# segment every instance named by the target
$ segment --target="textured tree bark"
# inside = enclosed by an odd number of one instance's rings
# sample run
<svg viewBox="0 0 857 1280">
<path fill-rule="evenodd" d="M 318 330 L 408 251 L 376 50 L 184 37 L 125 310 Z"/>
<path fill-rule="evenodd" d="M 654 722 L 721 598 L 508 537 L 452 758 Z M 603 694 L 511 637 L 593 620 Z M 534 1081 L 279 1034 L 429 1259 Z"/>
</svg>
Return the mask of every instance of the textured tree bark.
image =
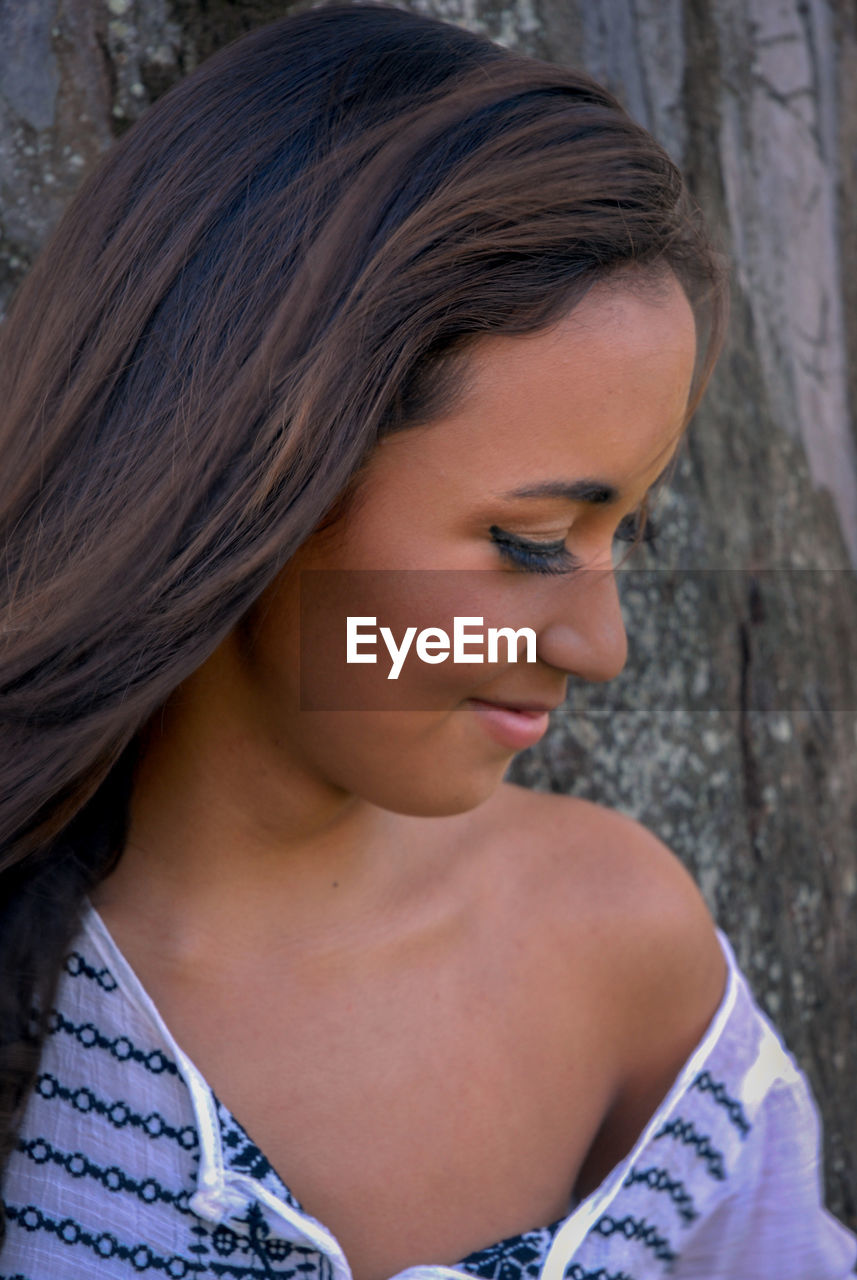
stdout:
<svg viewBox="0 0 857 1280">
<path fill-rule="evenodd" d="M 811 1079 L 825 1119 L 828 1204 L 846 1223 L 857 1228 L 857 853 L 857 660 L 857 416 L 857 14 L 847 0 L 413 0 L 412 8 L 449 19 L 540 57 L 584 66 L 609 85 L 682 166 L 734 265 L 733 314 L 728 347 L 684 448 L 674 484 L 659 507 L 663 533 L 620 577 L 632 653 L 626 673 L 604 691 L 571 680 L 569 700 L 540 746 L 516 758 L 508 776 L 537 788 L 584 795 L 631 813 L 655 830 L 690 866 L 764 1005 Z M 162 91 L 225 41 L 301 5 L 266 0 L 0 0 L 0 304 L 9 298 L 82 175 L 104 147 Z"/>
</svg>

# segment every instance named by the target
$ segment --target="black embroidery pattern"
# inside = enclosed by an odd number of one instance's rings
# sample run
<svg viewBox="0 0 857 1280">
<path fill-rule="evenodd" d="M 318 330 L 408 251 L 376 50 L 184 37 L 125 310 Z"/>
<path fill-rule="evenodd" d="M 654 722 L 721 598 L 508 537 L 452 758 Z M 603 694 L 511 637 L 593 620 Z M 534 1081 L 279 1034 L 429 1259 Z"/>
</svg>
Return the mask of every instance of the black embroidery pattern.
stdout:
<svg viewBox="0 0 857 1280">
<path fill-rule="evenodd" d="M 118 987 L 118 983 L 108 968 L 104 967 L 96 970 L 79 951 L 72 951 L 66 958 L 63 964 L 64 971 L 72 977 L 82 976 L 95 982 L 105 992 L 109 993 L 115 991 Z"/>
<path fill-rule="evenodd" d="M 243 1219 L 235 1219 L 236 1224 L 246 1228 L 246 1233 L 237 1231 L 223 1224 L 207 1230 L 199 1228 L 200 1238 L 204 1234 L 211 1248 L 202 1245 L 192 1246 L 189 1251 L 216 1255 L 209 1258 L 205 1265 L 210 1271 L 220 1276 L 241 1277 L 274 1277 L 285 1280 L 296 1275 L 309 1280 L 324 1280 L 333 1273 L 328 1259 L 310 1246 L 302 1246 L 273 1235 L 258 1204 L 252 1203 Z"/>
<path fill-rule="evenodd" d="M 128 1263 L 136 1272 L 157 1271 L 175 1280 L 203 1272 L 206 1264 L 182 1258 L 176 1255 L 166 1258 L 159 1255 L 144 1243 L 134 1245 L 122 1243 L 111 1232 L 94 1233 L 70 1217 L 57 1221 L 33 1205 L 21 1206 L 6 1204 L 7 1219 L 28 1232 L 44 1231 L 53 1234 L 67 1246 L 83 1245 L 91 1250 L 101 1259 L 115 1258 Z"/>
<path fill-rule="evenodd" d="M 704 1093 L 709 1092 L 713 1097 L 715 1102 L 726 1110 L 730 1120 L 740 1133 L 742 1138 L 746 1138 L 753 1127 L 747 1118 L 741 1103 L 729 1094 L 724 1083 L 714 1080 L 709 1071 L 703 1069 L 697 1076 L 690 1087 Z"/>
<path fill-rule="evenodd" d="M 276 1238 L 269 1240 L 270 1229 L 262 1214 L 258 1204 L 254 1203 L 250 1205 L 244 1220 L 248 1228 L 248 1243 L 254 1254 L 261 1261 L 265 1276 L 276 1278 L 277 1273 L 272 1270 L 269 1260 L 271 1256 L 281 1260 L 288 1256 L 290 1243 Z"/>
<path fill-rule="evenodd" d="M 618 1231 L 628 1240 L 640 1241 L 646 1248 L 652 1249 L 656 1258 L 662 1261 L 669 1262 L 675 1261 L 678 1256 L 671 1248 L 667 1238 L 659 1234 L 659 1228 L 653 1224 L 648 1223 L 645 1218 L 638 1219 L 629 1214 L 618 1220 L 608 1214 L 602 1216 L 591 1230 L 608 1238 Z"/>
<path fill-rule="evenodd" d="M 160 1049 L 156 1048 L 147 1052 L 135 1046 L 127 1036 L 121 1036 L 111 1039 L 105 1035 L 92 1023 L 76 1024 L 67 1018 L 58 1010 L 54 1009 L 48 1015 L 47 1028 L 49 1034 L 65 1033 L 73 1036 L 81 1046 L 87 1049 L 98 1048 L 107 1050 L 118 1062 L 134 1061 L 140 1064 L 148 1071 L 156 1075 L 166 1071 L 175 1076 L 179 1075 L 177 1065 Z"/>
<path fill-rule="evenodd" d="M 602 1266 L 594 1270 L 586 1270 L 578 1263 L 572 1262 L 567 1268 L 564 1274 L 564 1280 L 634 1280 L 625 1271 L 609 1272 Z"/>
<path fill-rule="evenodd" d="M 44 1137 L 18 1141 L 17 1152 L 37 1165 L 54 1165 L 74 1179 L 92 1179 L 111 1193 L 124 1193 L 131 1204 L 129 1222 L 145 1221 L 134 1202 L 169 1205 L 184 1216 L 188 1232 L 182 1255 L 165 1256 L 146 1243 L 132 1243 L 138 1232 L 132 1225 L 128 1244 L 109 1231 L 86 1227 L 72 1217 L 58 1218 L 32 1204 L 7 1206 L 8 1218 L 20 1231 L 53 1235 L 62 1245 L 91 1251 L 95 1258 L 116 1259 L 138 1273 L 154 1273 L 176 1280 L 202 1275 L 230 1280 L 334 1280 L 332 1259 L 308 1244 L 293 1243 L 277 1235 L 259 1202 L 250 1202 L 243 1217 L 218 1226 L 199 1220 L 189 1207 L 193 1176 L 187 1189 L 172 1191 L 152 1177 L 137 1178 L 115 1165 L 107 1167 L 80 1151 L 60 1150 Z M 128 1126 L 155 1140 L 164 1139 L 178 1144 L 194 1163 L 198 1161 L 199 1139 L 195 1125 L 173 1126 L 160 1113 L 138 1114 L 127 1101 L 101 1098 L 87 1086 L 71 1088 L 46 1071 L 37 1078 L 36 1091 L 43 1100 L 57 1099 L 83 1114 L 99 1115 L 118 1131 Z M 537 1280 L 562 1219 L 552 1225 L 513 1236 L 469 1255 L 455 1266 L 480 1280 Z M 118 1063 L 133 1062 L 155 1077 L 169 1074 L 181 1080 L 176 1063 L 160 1048 L 142 1048 L 123 1034 L 111 1039 L 92 1022 L 78 1021 L 55 1009 L 49 1015 L 49 1034 L 71 1038 L 84 1050 L 103 1051 Z M 215 1098 L 226 1167 L 249 1175 L 301 1214 L 305 1210 L 232 1114 Z M 633 1241 L 666 1265 L 679 1257 L 661 1226 L 623 1211 L 623 1205 L 614 1216 L 603 1214 L 591 1229 L 593 1236 Z M 631 1168 L 622 1186 L 641 1186 L 670 1199 L 683 1225 L 696 1220 L 700 1214 L 685 1183 L 660 1164 Z M 691 1121 L 677 1117 L 662 1125 L 653 1140 L 669 1137 L 692 1148 L 712 1178 L 725 1181 L 725 1155 Z M 64 970 L 86 1000 L 99 1000 L 120 988 L 110 970 L 75 950 L 66 957 Z M 724 1112 L 743 1140 L 752 1129 L 741 1103 L 708 1070 L 701 1070 L 691 1086 Z M 564 1280 L 634 1280 L 625 1270 L 591 1269 L 572 1260 L 565 1269 Z M 19 1274 L 5 1280 L 28 1280 Z"/>
<path fill-rule="evenodd" d="M 202 1276 L 242 1280 L 334 1280 L 332 1259 L 311 1246 L 282 1239 L 268 1221 L 261 1204 L 251 1201 L 243 1217 L 215 1226 L 199 1219 L 189 1208 L 195 1181 L 192 1174 L 187 1186 L 173 1191 L 154 1177 L 137 1177 L 117 1164 L 108 1166 L 83 1150 L 61 1149 L 45 1136 L 21 1137 L 17 1144 L 18 1155 L 36 1165 L 60 1168 L 68 1177 L 100 1184 L 114 1203 L 129 1202 L 130 1213 L 114 1219 L 109 1210 L 90 1226 L 30 1203 L 7 1206 L 9 1226 L 31 1235 L 53 1236 L 60 1251 L 90 1252 L 97 1273 L 99 1258 L 124 1264 L 135 1273 L 165 1276 L 172 1280 Z M 176 1143 L 193 1162 L 199 1159 L 199 1139 L 195 1124 L 176 1126 L 155 1110 L 145 1115 L 128 1100 L 100 1096 L 91 1086 L 68 1085 L 47 1070 L 38 1075 L 34 1090 L 40 1100 L 67 1105 L 82 1116 L 99 1116 L 116 1130 L 133 1129 L 152 1140 Z M 48 1014 L 48 1034 L 70 1039 L 83 1050 L 109 1054 L 116 1063 L 134 1063 L 154 1077 L 168 1075 L 181 1079 L 176 1063 L 161 1048 L 135 1044 L 128 1036 L 108 1034 L 92 1021 L 56 1007 Z M 458 1266 L 480 1280 L 537 1280 L 542 1264 L 561 1222 L 515 1236 L 471 1254 Z M 226 1166 L 249 1175 L 301 1214 L 305 1210 L 232 1114 L 215 1098 Z M 183 1216 L 188 1229 L 181 1255 L 166 1255 L 153 1244 L 140 1240 L 133 1226 L 131 1239 L 99 1227 L 144 1221 L 139 1205 L 167 1205 Z M 122 990 L 109 968 L 78 950 L 72 950 L 63 963 L 68 979 L 89 986 L 91 993 L 79 993 L 89 1002 Z M 603 1280 L 599 1272 L 579 1273 L 588 1280 Z M 610 1277 L 604 1272 L 604 1280 L 631 1280 L 618 1273 Z M 570 1270 L 567 1280 L 578 1280 L 576 1270 Z"/>
<path fill-rule="evenodd" d="M 213 1275 L 231 1280 L 262 1280 L 269 1275 L 273 1275 L 279 1280 L 291 1280 L 294 1276 L 301 1280 L 333 1280 L 333 1267 L 326 1255 L 316 1254 L 317 1262 L 298 1263 L 288 1268 L 265 1272 L 250 1264 L 245 1265 L 237 1262 L 220 1263 L 211 1259 L 207 1264 L 208 1271 Z"/>
<path fill-rule="evenodd" d="M 667 1192 L 677 1208 L 681 1218 L 688 1225 L 698 1218 L 699 1214 L 694 1205 L 693 1198 L 681 1180 L 671 1178 L 668 1170 L 657 1166 L 651 1166 L 645 1169 L 639 1170 L 635 1167 L 631 1169 L 623 1184 L 627 1188 L 642 1183 L 652 1190 L 659 1192 Z"/>
<path fill-rule="evenodd" d="M 215 1102 L 220 1128 L 225 1163 L 228 1168 L 248 1174 L 265 1185 L 298 1212 L 304 1212 L 300 1203 L 278 1175 L 262 1152 L 227 1108 L 215 1096 Z"/>
<path fill-rule="evenodd" d="M 669 1136 L 673 1137 L 684 1145 L 691 1145 L 695 1147 L 699 1156 L 705 1163 L 708 1173 L 714 1178 L 723 1182 L 726 1178 L 723 1153 L 713 1146 L 709 1136 L 698 1132 L 692 1122 L 677 1117 L 663 1125 L 655 1135 L 654 1140 Z"/>
<path fill-rule="evenodd" d="M 522 1280 L 524 1276 L 534 1277 L 538 1276 L 550 1245 L 563 1219 L 547 1227 L 532 1230 L 503 1240 L 498 1243 L 472 1253 L 456 1265 L 460 1269 L 488 1280 Z"/>
<path fill-rule="evenodd" d="M 145 1203 L 151 1204 L 159 1201 L 173 1206 L 180 1212 L 186 1214 L 191 1212 L 188 1202 L 189 1194 L 186 1190 L 176 1193 L 164 1187 L 155 1178 L 136 1179 L 126 1173 L 117 1166 L 101 1167 L 81 1152 L 68 1153 L 59 1150 L 44 1138 L 39 1137 L 28 1141 L 19 1140 L 16 1148 L 37 1164 L 42 1165 L 50 1162 L 62 1168 L 73 1178 L 89 1177 L 94 1179 L 111 1192 L 129 1192 Z"/>
<path fill-rule="evenodd" d="M 36 1078 L 35 1091 L 42 1098 L 48 1100 L 56 1098 L 69 1103 L 81 1114 L 94 1113 L 104 1117 L 114 1128 L 121 1129 L 127 1125 L 143 1131 L 153 1140 L 164 1137 L 177 1142 L 184 1150 L 190 1151 L 198 1148 L 198 1134 L 193 1124 L 176 1128 L 169 1124 L 163 1116 L 154 1111 L 145 1116 L 135 1113 L 124 1101 L 116 1100 L 111 1102 L 101 1099 L 88 1087 L 82 1086 L 73 1089 L 62 1085 L 52 1073 L 42 1073 Z"/>
<path fill-rule="evenodd" d="M 191 1232 L 192 1236 L 196 1237 L 196 1242 L 187 1246 L 188 1252 L 198 1255 L 201 1258 L 207 1256 L 210 1252 L 209 1246 L 204 1242 L 210 1238 L 210 1232 L 200 1221 L 196 1221 L 191 1227 Z"/>
</svg>

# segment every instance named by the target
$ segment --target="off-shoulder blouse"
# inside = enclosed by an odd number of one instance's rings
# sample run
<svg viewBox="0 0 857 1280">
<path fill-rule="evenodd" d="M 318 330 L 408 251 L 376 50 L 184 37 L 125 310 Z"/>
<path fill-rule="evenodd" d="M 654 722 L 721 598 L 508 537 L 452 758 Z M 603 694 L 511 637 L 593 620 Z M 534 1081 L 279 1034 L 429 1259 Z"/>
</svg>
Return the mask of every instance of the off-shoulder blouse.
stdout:
<svg viewBox="0 0 857 1280">
<path fill-rule="evenodd" d="M 308 1214 L 174 1039 L 95 909 L 90 906 L 64 967 L 37 1078 L 3 1188 L 8 1233 L 0 1255 L 0 1280 L 129 1280 L 133 1277 L 287 1278 L 291 1280 L 352 1280 L 347 1258 L 327 1227 Z M 565 1218 L 479 1250 L 453 1266 L 430 1264 L 409 1267 L 393 1280 L 641 1280 L 844 1280 L 856 1265 L 857 1239 L 824 1208 L 821 1182 L 819 1116 L 807 1080 L 752 995 L 725 934 L 717 930 L 729 971 L 724 997 L 707 1030 L 632 1149 L 588 1197 L 571 1205 Z"/>
</svg>

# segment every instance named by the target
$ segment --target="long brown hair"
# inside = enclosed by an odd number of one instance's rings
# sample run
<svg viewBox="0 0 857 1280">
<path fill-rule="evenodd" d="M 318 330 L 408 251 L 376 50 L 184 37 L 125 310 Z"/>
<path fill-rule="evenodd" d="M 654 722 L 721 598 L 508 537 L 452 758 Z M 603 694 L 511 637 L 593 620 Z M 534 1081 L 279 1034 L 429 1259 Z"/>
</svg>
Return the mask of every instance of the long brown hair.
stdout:
<svg viewBox="0 0 857 1280">
<path fill-rule="evenodd" d="M 31 1086 L 57 977 L 86 895 L 121 854 L 139 731 L 176 686 L 206 659 L 310 533 L 337 514 L 379 437 L 430 418 L 455 395 L 455 357 L 483 333 L 531 333 L 561 317 L 597 278 L 633 265 L 676 272 L 707 326 L 695 400 L 718 352 L 726 309 L 723 270 L 673 162 L 610 94 L 584 74 L 518 55 L 445 23 L 381 5 L 337 5 L 277 21 L 227 47 L 157 102 L 121 139 L 85 183 L 17 296 L 0 339 L 0 535 L 4 554 L 0 588 L 0 1168 L 5 1167 Z"/>
</svg>

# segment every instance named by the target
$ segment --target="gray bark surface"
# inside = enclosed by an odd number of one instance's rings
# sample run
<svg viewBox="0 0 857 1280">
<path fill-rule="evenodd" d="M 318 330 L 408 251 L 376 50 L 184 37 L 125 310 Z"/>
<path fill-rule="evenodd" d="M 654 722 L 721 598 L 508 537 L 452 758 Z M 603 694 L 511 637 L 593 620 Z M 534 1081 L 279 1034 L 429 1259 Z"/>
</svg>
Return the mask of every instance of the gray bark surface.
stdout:
<svg viewBox="0 0 857 1280">
<path fill-rule="evenodd" d="M 588 796 L 638 817 L 670 845 L 692 870 L 759 998 L 811 1079 L 825 1122 L 827 1203 L 850 1227 L 857 1228 L 857 768 L 857 586 L 857 234 L 857 12 L 844 0 L 413 0 L 411 8 L 449 19 L 530 53 L 589 69 L 661 140 L 684 171 L 733 264 L 733 315 L 727 348 L 685 444 L 673 486 L 655 513 L 662 530 L 656 548 L 643 550 L 620 580 L 632 653 L 625 674 L 603 690 L 571 680 L 569 700 L 541 745 L 515 758 L 508 777 L 540 789 Z M 80 179 L 110 141 L 162 91 L 225 41 L 300 6 L 267 0 L 0 0 L 0 308 L 8 300 Z"/>
</svg>

